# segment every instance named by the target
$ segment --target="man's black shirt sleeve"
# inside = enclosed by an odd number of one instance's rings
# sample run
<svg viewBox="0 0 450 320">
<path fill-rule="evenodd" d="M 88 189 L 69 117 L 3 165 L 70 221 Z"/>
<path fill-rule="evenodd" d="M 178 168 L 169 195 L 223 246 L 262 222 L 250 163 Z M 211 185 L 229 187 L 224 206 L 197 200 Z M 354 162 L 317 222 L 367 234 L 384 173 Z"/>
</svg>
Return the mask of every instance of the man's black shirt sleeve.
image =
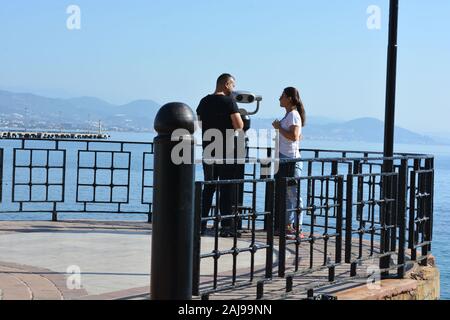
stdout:
<svg viewBox="0 0 450 320">
<path fill-rule="evenodd" d="M 203 103 L 203 99 L 202 99 L 199 104 L 196 110 L 196 114 L 200 116 L 201 116 Z"/>
<path fill-rule="evenodd" d="M 231 115 L 235 113 L 239 113 L 239 110 L 236 102 L 231 98 L 230 98 L 228 106 L 229 111 L 228 111 L 230 116 Z"/>
</svg>

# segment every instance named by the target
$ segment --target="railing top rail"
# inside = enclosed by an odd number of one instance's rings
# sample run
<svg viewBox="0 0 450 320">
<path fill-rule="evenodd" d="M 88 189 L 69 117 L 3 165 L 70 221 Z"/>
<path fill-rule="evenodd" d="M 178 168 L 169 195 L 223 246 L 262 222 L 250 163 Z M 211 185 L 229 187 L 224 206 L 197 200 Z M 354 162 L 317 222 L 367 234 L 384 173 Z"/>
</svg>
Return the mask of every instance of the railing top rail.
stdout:
<svg viewBox="0 0 450 320">
<path fill-rule="evenodd" d="M 318 175 L 310 176 L 290 177 L 283 177 L 282 179 L 286 181 L 286 182 L 304 180 L 322 180 L 343 179 L 344 177 L 345 176 L 341 174 L 338 174 L 334 175 Z"/>
<path fill-rule="evenodd" d="M 383 152 L 377 151 L 355 150 L 345 150 L 339 149 L 335 150 L 329 149 L 320 149 L 304 148 L 300 148 L 300 152 L 305 151 L 305 152 L 326 153 L 340 153 L 353 154 L 351 153 L 358 154 L 364 154 L 371 155 L 369 154 L 379 155 L 383 155 Z M 401 152 L 397 152 L 393 154 L 395 155 L 393 156 L 416 156 L 433 157 L 433 156 L 429 154 L 413 153 Z M 275 148 L 273 147 L 261 146 L 249 146 L 249 149 L 254 149 L 269 150 L 267 149 L 275 150 Z M 348 158 L 350 157 L 345 157 Z"/>
<path fill-rule="evenodd" d="M 345 154 L 345 156 L 339 157 L 317 156 L 319 157 L 305 157 L 297 159 L 280 159 L 280 162 L 317 161 L 353 161 L 358 160 L 362 161 L 375 160 L 393 160 L 424 159 L 431 159 L 435 156 L 430 154 L 408 153 L 394 153 L 394 157 L 382 157 L 383 153 L 378 151 L 339 150 L 321 149 L 301 148 L 299 151 L 319 153 L 340 153 Z M 65 138 L 49 139 L 29 138 L 19 137 L 18 138 L 10 137 L 4 138 L 0 136 L 0 140 L 12 140 L 56 142 L 88 143 L 95 144 L 119 144 L 142 145 L 153 145 L 153 141 L 138 141 L 104 140 L 81 139 L 77 138 L 69 139 Z M 275 147 L 252 146 L 247 147 L 253 150 L 269 150 L 267 149 L 275 150 Z M 266 158 L 262 158 L 248 157 L 247 160 L 255 160 L 258 162 L 267 161 Z M 363 154 L 363 157 L 351 156 L 346 156 L 349 154 Z M 196 147 L 201 147 L 201 144 L 197 144 Z M 196 160 L 200 163 L 203 160 Z"/>
<path fill-rule="evenodd" d="M 410 160 L 428 159 L 432 159 L 435 157 L 432 155 L 408 155 L 389 157 L 383 157 L 379 156 L 375 157 L 334 157 L 328 158 L 326 157 L 308 158 L 277 159 L 265 157 L 267 158 L 246 157 L 248 158 L 218 159 L 205 158 L 203 159 L 195 159 L 195 164 L 201 164 L 204 162 L 208 164 L 218 163 L 221 164 L 231 164 L 235 163 L 242 164 L 255 163 L 259 163 L 266 164 L 276 162 L 282 163 L 305 162 L 330 162 L 347 163 L 350 161 L 358 161 L 365 162 L 369 161 Z"/>
<path fill-rule="evenodd" d="M 249 183 L 258 183 L 269 182 L 273 182 L 276 180 L 268 178 L 267 178 L 265 179 L 236 179 L 224 180 L 204 181 L 197 181 L 195 182 L 196 184 L 211 185 L 232 184 Z"/>
<path fill-rule="evenodd" d="M 352 174 L 348 174 L 348 176 L 353 177 L 357 177 L 355 178 L 361 177 L 359 178 L 370 177 L 376 177 L 380 176 L 385 177 L 393 176 L 397 176 L 399 174 L 396 172 L 384 172 L 380 173 L 362 173 Z"/>
<path fill-rule="evenodd" d="M 417 154 L 419 155 L 408 155 L 388 157 L 344 157 L 322 158 L 321 157 L 315 158 L 308 158 L 286 159 L 279 159 L 280 163 L 283 163 L 309 161 L 339 162 L 352 161 L 361 161 L 378 160 L 382 161 L 387 160 L 399 160 L 422 159 L 431 159 L 435 157 L 432 155 L 423 155 Z"/>
</svg>

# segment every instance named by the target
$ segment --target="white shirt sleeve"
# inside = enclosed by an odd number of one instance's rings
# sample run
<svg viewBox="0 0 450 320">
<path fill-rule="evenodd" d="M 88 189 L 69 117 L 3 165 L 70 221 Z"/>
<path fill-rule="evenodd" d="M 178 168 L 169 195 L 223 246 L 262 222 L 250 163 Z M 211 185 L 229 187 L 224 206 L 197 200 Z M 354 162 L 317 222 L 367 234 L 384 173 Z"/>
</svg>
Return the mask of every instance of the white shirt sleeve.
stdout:
<svg viewBox="0 0 450 320">
<path fill-rule="evenodd" d="M 296 111 L 291 112 L 292 116 L 292 122 L 291 126 L 293 125 L 302 127 L 302 123 L 301 118 L 299 112 L 295 110 Z"/>
<path fill-rule="evenodd" d="M 283 128 L 283 129 L 287 130 L 291 129 L 289 128 L 294 125 L 297 126 L 301 127 L 302 123 L 300 115 L 298 112 L 299 111 L 294 110 L 287 115 L 282 124 Z"/>
</svg>

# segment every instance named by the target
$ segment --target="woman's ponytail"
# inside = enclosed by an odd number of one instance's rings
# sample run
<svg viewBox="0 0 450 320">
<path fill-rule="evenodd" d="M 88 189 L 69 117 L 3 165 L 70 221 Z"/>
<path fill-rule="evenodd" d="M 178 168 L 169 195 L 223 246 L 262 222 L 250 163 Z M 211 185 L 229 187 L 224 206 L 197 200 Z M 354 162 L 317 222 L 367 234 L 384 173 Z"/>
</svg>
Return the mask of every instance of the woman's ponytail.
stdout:
<svg viewBox="0 0 450 320">
<path fill-rule="evenodd" d="M 300 115 L 302 123 L 302 127 L 304 127 L 306 122 L 306 114 L 304 106 L 299 94 L 299 92 L 296 88 L 292 87 L 288 87 L 284 89 L 284 91 L 285 95 L 289 98 L 291 98 L 292 103 L 296 106 L 297 110 Z"/>
<path fill-rule="evenodd" d="M 299 102 L 296 106 L 301 118 L 302 122 L 302 127 L 306 126 L 305 125 L 306 120 L 306 116 L 305 109 L 301 100 L 299 98 Z"/>
</svg>

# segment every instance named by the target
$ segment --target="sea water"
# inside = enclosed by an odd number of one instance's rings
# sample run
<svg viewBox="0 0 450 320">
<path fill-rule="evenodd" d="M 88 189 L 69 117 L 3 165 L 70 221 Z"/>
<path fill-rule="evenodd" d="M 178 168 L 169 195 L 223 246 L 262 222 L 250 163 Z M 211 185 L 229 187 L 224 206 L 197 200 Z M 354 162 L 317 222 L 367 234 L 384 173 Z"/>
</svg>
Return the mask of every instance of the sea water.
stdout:
<svg viewBox="0 0 450 320">
<path fill-rule="evenodd" d="M 402 152 L 431 154 L 435 156 L 434 217 L 434 222 L 432 252 L 436 258 L 441 275 L 441 299 L 450 299 L 450 253 L 446 250 L 446 246 L 450 239 L 450 234 L 448 230 L 450 223 L 449 209 L 450 205 L 450 146 L 440 145 L 429 145 L 395 144 L 395 152 Z M 347 150 L 382 151 L 384 146 L 380 143 L 374 143 L 343 141 L 321 141 L 303 140 L 302 148 L 334 150 Z M 110 214 L 106 213 L 88 214 L 59 213 L 58 218 L 62 220 L 69 219 L 127 220 L 138 221 L 146 221 L 148 216 L 141 214 Z M 153 133 L 118 133 L 112 132 L 110 141 L 148 142 L 152 142 L 154 137 Z M 0 213 L 0 220 L 47 220 L 51 219 L 51 214 L 21 213 Z M 3 188 L 3 201 L 8 200 L 8 196 L 11 192 L 10 185 L 11 181 L 4 174 Z M 133 179 L 141 179 L 141 173 L 142 167 L 136 167 L 130 175 L 131 179 L 130 188 L 134 185 Z M 130 190 L 130 202 L 140 200 L 141 195 L 139 190 Z M 199 181 L 203 178 L 201 166 L 196 166 L 196 177 Z M 146 205 L 137 205 L 129 209 L 145 212 Z M 259 192 L 258 197 L 259 203 L 263 203 L 264 192 Z M 72 186 L 76 185 L 73 177 L 68 177 L 66 181 L 68 185 L 72 181 Z M 5 164 L 4 173 L 8 172 L 8 162 L 12 161 L 5 158 Z M 151 192 L 144 196 L 151 202 Z M 74 189 L 66 193 L 73 197 Z M 68 161 L 67 168 L 76 164 Z"/>
</svg>

